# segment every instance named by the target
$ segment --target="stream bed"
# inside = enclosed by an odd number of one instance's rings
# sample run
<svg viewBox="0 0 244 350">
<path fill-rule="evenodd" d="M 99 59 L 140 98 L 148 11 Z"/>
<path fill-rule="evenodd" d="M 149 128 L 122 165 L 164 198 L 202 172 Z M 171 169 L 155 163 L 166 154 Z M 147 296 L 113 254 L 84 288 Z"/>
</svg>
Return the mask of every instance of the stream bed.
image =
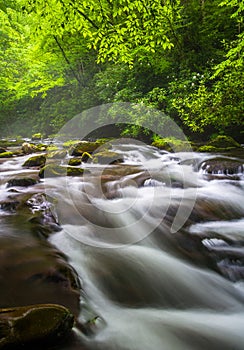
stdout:
<svg viewBox="0 0 244 350">
<path fill-rule="evenodd" d="M 244 154 L 230 155 L 189 152 L 169 153 L 150 146 L 127 143 L 114 144 L 112 151 L 121 156 L 123 163 L 105 164 L 87 162 L 80 165 L 84 170 L 83 176 L 44 176 L 39 182 L 38 169 L 22 167 L 29 155 L 2 160 L 0 166 L 0 183 L 1 193 L 0 204 L 1 284 L 0 292 L 2 307 L 41 302 L 58 302 L 70 308 L 82 326 L 74 328 L 72 337 L 58 346 L 59 350 L 207 350 L 244 350 L 244 177 L 243 170 Z M 32 186 L 17 186 L 10 179 L 27 176 L 38 179 Z M 78 275 L 76 282 L 65 278 L 74 272 Z M 47 261 L 51 264 L 55 256 L 55 272 L 51 271 Z M 42 212 L 42 220 L 37 214 Z"/>
</svg>

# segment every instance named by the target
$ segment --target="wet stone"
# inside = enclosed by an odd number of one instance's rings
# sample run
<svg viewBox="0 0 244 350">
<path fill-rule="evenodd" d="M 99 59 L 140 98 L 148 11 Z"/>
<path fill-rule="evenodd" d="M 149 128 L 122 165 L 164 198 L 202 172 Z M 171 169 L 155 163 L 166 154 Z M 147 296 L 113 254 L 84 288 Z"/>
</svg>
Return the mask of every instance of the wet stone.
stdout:
<svg viewBox="0 0 244 350">
<path fill-rule="evenodd" d="M 44 155 L 35 155 L 37 156 L 33 156 L 27 159 L 23 165 L 25 167 L 37 167 L 41 166 L 41 167 L 45 165 L 46 161 L 46 156 Z"/>
<path fill-rule="evenodd" d="M 80 310 L 79 302 L 80 294 L 80 283 L 77 275 L 75 271 L 69 264 L 65 256 L 47 242 L 26 234 L 22 231 L 19 237 L 12 236 L 10 237 L 0 236 L 0 307 L 5 308 L 47 303 L 58 304 L 65 306 L 77 317 Z"/>
<path fill-rule="evenodd" d="M 14 178 L 8 181 L 7 186 L 7 188 L 12 187 L 27 187 L 32 186 L 38 183 L 37 179 L 26 177 L 22 177 L 24 178 Z"/>
<path fill-rule="evenodd" d="M 66 337 L 71 331 L 74 321 L 74 317 L 68 309 L 60 305 L 50 304 L 36 304 L 38 305 L 33 305 L 21 307 L 5 308 L 0 309 L 0 349 L 5 349 L 10 347 L 16 349 L 20 346 L 22 347 L 27 345 L 40 346 L 40 344 L 47 345 L 52 344 Z"/>
</svg>

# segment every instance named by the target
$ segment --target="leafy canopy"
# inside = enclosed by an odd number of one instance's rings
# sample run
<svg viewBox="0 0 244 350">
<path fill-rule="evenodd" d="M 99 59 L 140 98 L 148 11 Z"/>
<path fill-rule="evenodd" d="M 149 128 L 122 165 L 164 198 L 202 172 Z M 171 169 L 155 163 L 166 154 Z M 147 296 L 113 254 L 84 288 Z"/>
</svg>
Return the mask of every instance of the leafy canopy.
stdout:
<svg viewBox="0 0 244 350">
<path fill-rule="evenodd" d="M 172 28 L 176 22 L 180 20 L 180 0 L 163 0 L 138 0 L 134 1 L 126 0 L 94 0 L 90 1 L 54 0 L 20 0 L 24 10 L 31 15 L 37 25 L 34 34 L 40 37 L 55 36 L 62 39 L 65 35 L 73 35 L 78 33 L 86 40 L 88 48 L 97 50 L 98 54 L 98 62 L 104 62 L 108 60 L 119 62 L 125 62 L 132 65 L 135 59 L 154 54 L 156 50 L 167 50 L 173 48 L 173 43 L 171 39 L 172 33 Z"/>
</svg>

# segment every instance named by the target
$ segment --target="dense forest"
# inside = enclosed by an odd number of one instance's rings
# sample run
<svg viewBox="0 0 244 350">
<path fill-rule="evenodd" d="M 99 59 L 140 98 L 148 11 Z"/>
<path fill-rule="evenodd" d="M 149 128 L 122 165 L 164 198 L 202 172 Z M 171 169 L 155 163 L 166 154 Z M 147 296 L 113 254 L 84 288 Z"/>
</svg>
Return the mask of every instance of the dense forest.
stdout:
<svg viewBox="0 0 244 350">
<path fill-rule="evenodd" d="M 244 3 L 239 0 L 135 0 L 89 0 L 0 0 L 0 19 L 1 23 L 0 36 L 0 131 L 3 136 L 16 135 L 28 136 L 35 132 L 40 132 L 46 135 L 54 134 L 70 119 L 80 112 L 101 104 L 121 101 L 150 106 L 164 112 L 176 121 L 191 138 L 207 138 L 217 134 L 230 134 L 240 141 L 242 137 L 244 95 L 243 52 L 244 43 L 243 32 L 243 17 Z"/>
</svg>

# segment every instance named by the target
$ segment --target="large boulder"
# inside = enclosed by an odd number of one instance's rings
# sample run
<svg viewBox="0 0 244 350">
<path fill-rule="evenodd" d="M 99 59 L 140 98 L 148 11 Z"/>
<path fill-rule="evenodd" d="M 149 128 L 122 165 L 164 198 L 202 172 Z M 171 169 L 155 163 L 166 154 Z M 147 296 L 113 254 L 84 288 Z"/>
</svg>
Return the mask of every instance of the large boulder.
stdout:
<svg viewBox="0 0 244 350">
<path fill-rule="evenodd" d="M 50 304 L 39 304 L 21 307 L 0 308 L 0 348 L 2 349 L 10 347 L 16 348 L 28 346 L 39 347 L 42 343 L 42 346 L 52 345 L 65 337 L 70 333 L 74 323 L 74 317 L 68 309 L 60 305 Z"/>
<path fill-rule="evenodd" d="M 0 236 L 0 308 L 16 307 L 47 303 L 64 305 L 77 317 L 79 313 L 80 284 L 77 274 L 69 264 L 65 256 L 47 242 L 24 232 L 21 232 L 19 237 L 13 236 Z"/>
</svg>

